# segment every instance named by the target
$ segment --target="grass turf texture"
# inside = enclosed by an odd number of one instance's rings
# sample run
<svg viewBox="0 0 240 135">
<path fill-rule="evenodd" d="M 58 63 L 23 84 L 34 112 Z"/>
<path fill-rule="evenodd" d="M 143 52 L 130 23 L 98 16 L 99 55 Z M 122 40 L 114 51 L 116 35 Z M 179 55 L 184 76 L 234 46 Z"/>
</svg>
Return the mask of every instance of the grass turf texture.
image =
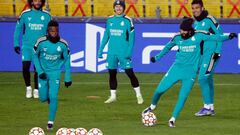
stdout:
<svg viewBox="0 0 240 135">
<path fill-rule="evenodd" d="M 82 73 L 77 73 L 73 74 L 73 85 L 68 89 L 64 87 L 62 83 L 59 95 L 59 105 L 56 119 L 54 127 L 54 131 L 47 132 L 46 127 L 48 115 L 48 108 L 47 103 L 41 103 L 36 99 L 25 99 L 25 88 L 21 73 L 11 73 L 0 73 L 0 135 L 26 135 L 32 127 L 40 127 L 44 129 L 46 135 L 55 135 L 56 130 L 62 127 L 76 128 L 83 127 L 88 130 L 94 127 L 100 128 L 105 135 L 154 135 L 158 134 L 165 135 L 196 135 L 200 134 L 209 135 L 240 135 L 240 108 L 239 104 L 240 100 L 240 76 L 227 74 L 221 75 L 215 75 L 215 107 L 216 115 L 212 117 L 204 117 L 198 118 L 193 115 L 202 107 L 201 94 L 197 82 L 194 86 L 186 103 L 184 108 L 179 117 L 176 124 L 176 128 L 168 128 L 167 123 L 177 99 L 180 85 L 178 84 L 164 94 L 159 103 L 155 113 L 158 119 L 157 125 L 153 127 L 144 127 L 141 121 L 140 112 L 149 105 L 156 87 L 163 74 L 149 74 L 137 73 L 140 82 L 141 88 L 145 101 L 144 105 L 137 105 L 135 96 L 128 79 L 125 74 L 118 74 L 118 101 L 112 104 L 103 104 L 109 95 L 108 86 L 108 74 Z"/>
</svg>

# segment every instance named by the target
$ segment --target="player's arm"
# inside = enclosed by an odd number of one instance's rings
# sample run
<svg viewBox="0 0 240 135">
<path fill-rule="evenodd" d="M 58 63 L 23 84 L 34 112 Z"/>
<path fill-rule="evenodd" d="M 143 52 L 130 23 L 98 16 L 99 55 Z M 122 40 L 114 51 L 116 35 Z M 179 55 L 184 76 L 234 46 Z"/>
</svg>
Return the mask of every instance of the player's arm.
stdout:
<svg viewBox="0 0 240 135">
<path fill-rule="evenodd" d="M 40 63 L 40 58 L 39 57 L 41 52 L 40 49 L 41 51 L 41 46 L 39 40 L 40 42 L 39 38 L 38 40 L 34 46 L 33 51 L 33 59 L 34 65 L 38 74 L 40 75 L 44 73 L 44 69 L 43 71 L 41 64 Z"/>
<path fill-rule="evenodd" d="M 126 58 L 131 58 L 132 57 L 133 47 L 134 47 L 135 33 L 133 21 L 130 19 L 129 18 L 129 23 L 127 31 L 128 32 L 127 37 L 128 35 L 127 39 L 129 44 L 128 45 L 128 49 L 126 54 Z"/>
<path fill-rule="evenodd" d="M 65 73 L 64 82 L 71 82 L 72 81 L 71 78 L 71 72 L 70 57 L 70 50 L 67 44 L 66 47 L 63 52 L 64 64 Z"/>
<path fill-rule="evenodd" d="M 201 32 L 201 36 L 203 41 L 212 41 L 221 42 L 231 39 L 230 36 L 231 35 L 218 35 L 220 34 L 216 35 L 210 35 L 210 33 L 205 32 Z"/>
<path fill-rule="evenodd" d="M 108 42 L 109 38 L 109 25 L 107 20 L 106 27 L 103 38 L 101 42 L 100 49 L 99 47 L 98 54 L 98 58 L 102 58 L 103 57 L 102 54 L 105 47 Z"/>
<path fill-rule="evenodd" d="M 151 58 L 151 61 L 154 62 L 158 61 L 164 56 L 176 45 L 174 41 L 174 37 L 172 40 L 167 43 L 161 52 L 154 57 Z"/>
<path fill-rule="evenodd" d="M 221 35 L 223 34 L 221 27 L 215 18 L 211 16 L 207 17 L 209 18 L 210 30 L 209 31 L 214 34 Z M 217 46 L 215 52 L 215 53 L 219 53 L 217 54 L 221 53 L 222 46 L 222 42 L 217 42 Z"/>
<path fill-rule="evenodd" d="M 22 32 L 24 24 L 24 15 L 21 15 L 18 19 L 16 25 L 14 33 L 14 48 L 16 53 L 20 54 L 20 42 L 19 44 L 20 40 L 19 42 L 20 35 Z"/>
</svg>

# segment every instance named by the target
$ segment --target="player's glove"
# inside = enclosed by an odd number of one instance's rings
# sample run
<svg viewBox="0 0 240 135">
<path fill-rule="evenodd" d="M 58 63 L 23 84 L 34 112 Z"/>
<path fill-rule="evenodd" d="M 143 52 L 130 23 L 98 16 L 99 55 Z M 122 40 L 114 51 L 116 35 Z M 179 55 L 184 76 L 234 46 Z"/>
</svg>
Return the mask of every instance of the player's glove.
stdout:
<svg viewBox="0 0 240 135">
<path fill-rule="evenodd" d="M 237 38 L 237 34 L 235 33 L 230 33 L 229 35 L 229 39 Z"/>
<path fill-rule="evenodd" d="M 18 54 L 20 54 L 20 47 L 16 46 L 18 47 L 14 47 L 14 51 Z"/>
<path fill-rule="evenodd" d="M 68 82 L 65 82 L 65 87 L 67 87 L 67 88 L 72 85 L 72 81 Z"/>
<path fill-rule="evenodd" d="M 40 79 L 45 80 L 47 77 L 46 73 L 41 73 L 39 76 Z"/>
<path fill-rule="evenodd" d="M 150 59 L 152 63 L 155 63 L 156 61 L 155 57 L 151 57 L 151 59 Z"/>
<path fill-rule="evenodd" d="M 215 60 L 219 59 L 220 58 L 220 54 L 218 53 L 214 53 L 213 58 Z"/>
</svg>

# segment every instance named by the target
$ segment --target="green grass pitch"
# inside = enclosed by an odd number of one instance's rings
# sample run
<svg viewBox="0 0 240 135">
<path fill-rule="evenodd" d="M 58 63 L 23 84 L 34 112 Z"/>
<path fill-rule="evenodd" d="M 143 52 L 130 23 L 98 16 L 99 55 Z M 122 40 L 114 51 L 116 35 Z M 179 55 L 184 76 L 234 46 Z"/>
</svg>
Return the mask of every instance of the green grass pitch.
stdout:
<svg viewBox="0 0 240 135">
<path fill-rule="evenodd" d="M 0 135 L 27 135 L 29 130 L 33 127 L 40 127 L 44 129 L 46 135 L 55 135 L 56 130 L 62 127 L 74 128 L 83 127 L 88 130 L 94 127 L 100 128 L 105 135 L 240 135 L 240 129 L 240 75 L 236 74 L 232 74 L 215 75 L 215 107 L 216 115 L 212 117 L 204 117 L 198 118 L 194 116 L 194 113 L 199 110 L 202 105 L 201 95 L 199 86 L 196 82 L 176 124 L 176 128 L 169 128 L 167 123 L 177 99 L 180 85 L 178 84 L 168 91 L 164 95 L 159 102 L 155 113 L 158 119 L 157 125 L 153 127 L 144 127 L 141 121 L 140 112 L 149 105 L 153 94 L 158 83 L 162 77 L 162 74 L 155 74 L 137 73 L 140 82 L 141 88 L 145 101 L 143 105 L 137 105 L 135 96 L 128 79 L 125 74 L 118 74 L 118 101 L 112 104 L 103 104 L 109 95 L 108 86 L 108 75 L 104 73 L 75 73 L 72 75 L 73 81 L 73 85 L 68 89 L 64 87 L 62 83 L 59 95 L 59 106 L 53 132 L 46 132 L 46 127 L 48 111 L 48 107 L 47 103 L 41 103 L 35 99 L 25 99 L 25 89 L 21 73 L 0 73 Z M 89 98 L 89 96 L 96 96 L 96 98 Z"/>
</svg>

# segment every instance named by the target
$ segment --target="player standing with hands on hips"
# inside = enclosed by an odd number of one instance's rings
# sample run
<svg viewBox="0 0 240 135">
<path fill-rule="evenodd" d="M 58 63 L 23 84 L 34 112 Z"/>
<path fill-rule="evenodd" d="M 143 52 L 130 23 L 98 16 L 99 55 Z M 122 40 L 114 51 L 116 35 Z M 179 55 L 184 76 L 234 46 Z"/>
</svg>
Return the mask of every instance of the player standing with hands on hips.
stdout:
<svg viewBox="0 0 240 135">
<path fill-rule="evenodd" d="M 137 99 L 137 104 L 142 104 L 143 100 L 140 89 L 139 82 L 134 73 L 132 66 L 132 62 L 131 60 L 135 37 L 134 26 L 132 20 L 132 19 L 125 15 L 124 14 L 125 6 L 125 2 L 120 0 L 116 0 L 113 5 L 115 15 L 109 17 L 106 24 L 106 28 L 100 47 L 98 51 L 98 58 L 103 58 L 103 52 L 104 48 L 108 42 L 107 63 L 107 67 L 109 74 L 110 95 L 109 99 L 104 102 L 107 103 L 111 103 L 116 101 L 117 99 L 116 95 L 117 83 L 117 77 L 116 79 L 118 64 L 120 64 L 120 67 L 125 70 L 125 72 L 129 78 L 132 86 L 135 91 Z"/>
<path fill-rule="evenodd" d="M 49 113 L 47 129 L 52 130 L 53 129 L 53 125 L 55 118 L 56 113 L 58 104 L 58 93 L 60 85 L 61 73 L 62 67 L 64 66 L 65 71 L 65 75 L 64 80 L 66 88 L 67 87 L 71 86 L 72 82 L 71 80 L 70 65 L 70 51 L 67 42 L 59 36 L 59 23 L 53 20 L 49 22 L 47 31 L 47 35 L 42 37 L 37 40 L 37 42 L 34 47 L 34 63 L 36 67 L 37 72 L 39 75 L 39 98 L 41 102 L 45 102 L 48 101 L 49 105 Z"/>
<path fill-rule="evenodd" d="M 21 50 L 19 40 L 21 32 L 23 36 L 22 39 L 22 72 L 26 87 L 26 98 L 31 98 L 33 95 L 34 99 L 39 97 L 38 88 L 38 76 L 36 72 L 35 71 L 34 78 L 35 87 L 34 91 L 32 91 L 31 82 L 30 77 L 31 79 L 30 73 L 30 69 L 32 58 L 32 53 L 33 47 L 39 37 L 46 35 L 47 30 L 47 26 L 51 18 L 50 14 L 46 11 L 42 10 L 43 7 L 45 3 L 45 0 L 28 0 L 28 4 L 30 7 L 30 9 L 23 11 L 20 16 L 17 22 L 16 27 L 14 34 L 14 49 L 17 54 L 20 54 Z"/>
<path fill-rule="evenodd" d="M 180 33 L 175 35 L 159 54 L 151 58 L 151 61 L 154 63 L 159 60 L 171 50 L 174 46 L 178 46 L 179 49 L 176 55 L 176 60 L 168 71 L 162 79 L 157 88 L 155 92 L 150 106 L 145 109 L 142 114 L 153 111 L 156 107 L 157 103 L 162 95 L 174 85 L 178 82 L 181 82 L 181 90 L 180 88 L 179 96 L 171 117 L 169 121 L 169 127 L 175 127 L 175 123 L 178 116 L 183 107 L 192 88 L 197 74 L 201 48 L 200 45 L 202 41 L 223 41 L 237 37 L 236 33 L 232 33 L 228 35 L 210 35 L 209 33 L 202 31 L 197 31 L 192 27 L 194 20 L 191 18 L 184 18 L 180 25 Z"/>
</svg>

